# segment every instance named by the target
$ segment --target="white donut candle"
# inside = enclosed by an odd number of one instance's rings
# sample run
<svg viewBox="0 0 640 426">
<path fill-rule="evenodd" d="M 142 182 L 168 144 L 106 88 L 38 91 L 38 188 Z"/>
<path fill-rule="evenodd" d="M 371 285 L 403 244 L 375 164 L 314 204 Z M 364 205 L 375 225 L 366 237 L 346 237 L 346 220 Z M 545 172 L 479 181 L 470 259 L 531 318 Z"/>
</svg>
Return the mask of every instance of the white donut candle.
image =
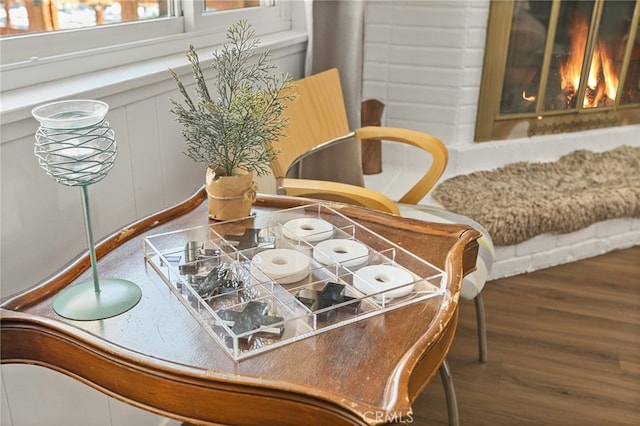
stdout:
<svg viewBox="0 0 640 426">
<path fill-rule="evenodd" d="M 354 286 L 362 292 L 368 295 L 383 292 L 385 293 L 374 296 L 378 299 L 387 298 L 395 298 L 405 296 L 412 292 L 414 285 L 406 285 L 411 283 L 415 280 L 413 275 L 405 269 L 389 265 L 370 265 L 357 270 L 354 277 Z M 387 288 L 391 291 L 384 292 Z"/>
<path fill-rule="evenodd" d="M 361 265 L 367 262 L 368 258 L 368 249 L 366 245 L 357 241 L 346 239 L 332 239 L 318 243 L 313 250 L 313 258 L 320 263 L 327 265 L 338 263 L 344 266 L 352 267 Z"/>
<path fill-rule="evenodd" d="M 316 218 L 300 218 L 296 219 L 293 219 L 285 223 L 282 230 L 285 237 L 294 240 L 303 240 L 313 242 L 327 240 L 333 236 L 333 225 L 330 223 L 324 220 Z"/>
<path fill-rule="evenodd" d="M 254 274 L 262 273 L 271 279 L 281 284 L 290 284 L 301 280 L 308 276 L 310 263 L 308 257 L 298 251 L 290 249 L 270 249 L 262 252 L 253 257 L 251 264 L 251 269 Z"/>
</svg>

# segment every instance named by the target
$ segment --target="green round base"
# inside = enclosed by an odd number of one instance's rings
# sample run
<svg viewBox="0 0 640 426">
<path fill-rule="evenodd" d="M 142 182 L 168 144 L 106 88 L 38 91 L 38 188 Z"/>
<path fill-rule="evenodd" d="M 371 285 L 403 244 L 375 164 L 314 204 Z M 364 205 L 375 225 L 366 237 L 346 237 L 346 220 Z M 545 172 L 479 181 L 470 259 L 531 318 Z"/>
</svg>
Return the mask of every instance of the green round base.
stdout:
<svg viewBox="0 0 640 426">
<path fill-rule="evenodd" d="M 89 321 L 109 318 L 123 313 L 131 309 L 140 301 L 142 293 L 140 287 L 134 283 L 126 280 L 108 278 L 99 280 L 100 292 L 96 293 L 93 281 L 85 281 L 67 288 L 60 292 L 53 301 L 53 309 L 59 315 L 68 319 Z"/>
</svg>

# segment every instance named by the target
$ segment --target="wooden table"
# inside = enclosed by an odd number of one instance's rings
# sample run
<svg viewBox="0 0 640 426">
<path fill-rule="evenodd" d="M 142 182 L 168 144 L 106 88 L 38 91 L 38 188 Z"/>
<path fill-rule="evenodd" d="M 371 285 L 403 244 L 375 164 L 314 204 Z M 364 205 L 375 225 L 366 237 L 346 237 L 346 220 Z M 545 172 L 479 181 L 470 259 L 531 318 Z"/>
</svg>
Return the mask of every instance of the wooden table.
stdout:
<svg viewBox="0 0 640 426">
<path fill-rule="evenodd" d="M 23 293 L 4 300 L 0 307 L 1 362 L 38 364 L 71 376 L 106 394 L 133 405 L 165 416 L 196 424 L 328 424 L 376 424 L 409 419 L 412 403 L 442 364 L 453 339 L 457 321 L 458 297 L 462 276 L 474 269 L 479 232 L 465 226 L 436 224 L 401 218 L 357 207 L 335 204 L 330 206 L 448 272 L 447 289 L 453 297 L 437 297 L 422 301 L 307 338 L 238 362 L 229 357 L 205 332 L 143 258 L 142 241 L 145 236 L 207 224 L 205 194 L 202 190 L 183 203 L 137 222 L 102 240 L 96 247 L 100 275 L 127 279 L 141 285 L 143 296 L 139 304 L 124 314 L 101 321 L 71 321 L 58 316 L 52 309 L 52 297 L 61 289 L 72 283 L 90 278 L 90 262 L 88 254 L 79 257 L 51 278 Z M 312 200 L 274 196 L 260 196 L 255 205 L 255 210 L 288 208 L 316 202 Z"/>
</svg>

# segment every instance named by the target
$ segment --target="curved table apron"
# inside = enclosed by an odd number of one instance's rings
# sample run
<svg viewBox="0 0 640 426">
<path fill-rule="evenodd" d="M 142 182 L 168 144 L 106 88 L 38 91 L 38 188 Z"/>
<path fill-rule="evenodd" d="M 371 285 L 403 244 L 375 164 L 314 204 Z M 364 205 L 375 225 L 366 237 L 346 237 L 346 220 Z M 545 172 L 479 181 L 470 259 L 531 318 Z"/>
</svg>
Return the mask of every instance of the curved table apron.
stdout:
<svg viewBox="0 0 640 426">
<path fill-rule="evenodd" d="M 324 203 L 446 271 L 448 291 L 452 297 L 435 297 L 298 341 L 237 362 L 228 356 L 185 309 L 153 269 L 144 262 L 142 243 L 145 236 L 208 224 L 206 194 L 201 190 L 185 202 L 136 222 L 102 240 L 96 248 L 100 276 L 128 279 L 140 285 L 143 295 L 138 305 L 122 315 L 99 321 L 72 321 L 56 315 L 52 308 L 52 298 L 58 291 L 72 283 L 90 279 L 90 262 L 88 253 L 77 258 L 55 275 L 27 291 L 4 300 L 0 308 L 1 363 L 37 364 L 61 372 L 121 401 L 172 418 L 196 424 L 296 424 L 376 424 L 406 418 L 411 414 L 411 404 L 440 367 L 452 342 L 457 322 L 458 297 L 462 276 L 475 268 L 478 232 L 466 226 L 437 224 L 408 219 L 337 203 Z M 318 202 L 310 199 L 261 195 L 255 203 L 254 211 L 278 210 Z"/>
</svg>

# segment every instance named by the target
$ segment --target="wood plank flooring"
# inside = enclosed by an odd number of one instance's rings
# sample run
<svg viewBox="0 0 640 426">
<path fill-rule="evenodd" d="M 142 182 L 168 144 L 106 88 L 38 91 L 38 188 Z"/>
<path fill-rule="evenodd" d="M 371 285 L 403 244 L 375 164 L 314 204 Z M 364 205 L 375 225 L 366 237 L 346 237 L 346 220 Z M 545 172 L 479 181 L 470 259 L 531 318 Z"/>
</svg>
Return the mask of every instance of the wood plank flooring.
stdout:
<svg viewBox="0 0 640 426">
<path fill-rule="evenodd" d="M 456 389 L 461 426 L 486 425 L 589 426 L 640 425 L 640 245 L 589 259 L 487 283 L 483 292 L 487 317 L 489 360 L 488 364 L 480 364 L 477 359 L 475 311 L 473 301 L 462 301 L 458 331 L 448 358 Z M 441 381 L 438 375 L 416 401 L 412 425 L 447 425 L 448 419 Z"/>
</svg>

